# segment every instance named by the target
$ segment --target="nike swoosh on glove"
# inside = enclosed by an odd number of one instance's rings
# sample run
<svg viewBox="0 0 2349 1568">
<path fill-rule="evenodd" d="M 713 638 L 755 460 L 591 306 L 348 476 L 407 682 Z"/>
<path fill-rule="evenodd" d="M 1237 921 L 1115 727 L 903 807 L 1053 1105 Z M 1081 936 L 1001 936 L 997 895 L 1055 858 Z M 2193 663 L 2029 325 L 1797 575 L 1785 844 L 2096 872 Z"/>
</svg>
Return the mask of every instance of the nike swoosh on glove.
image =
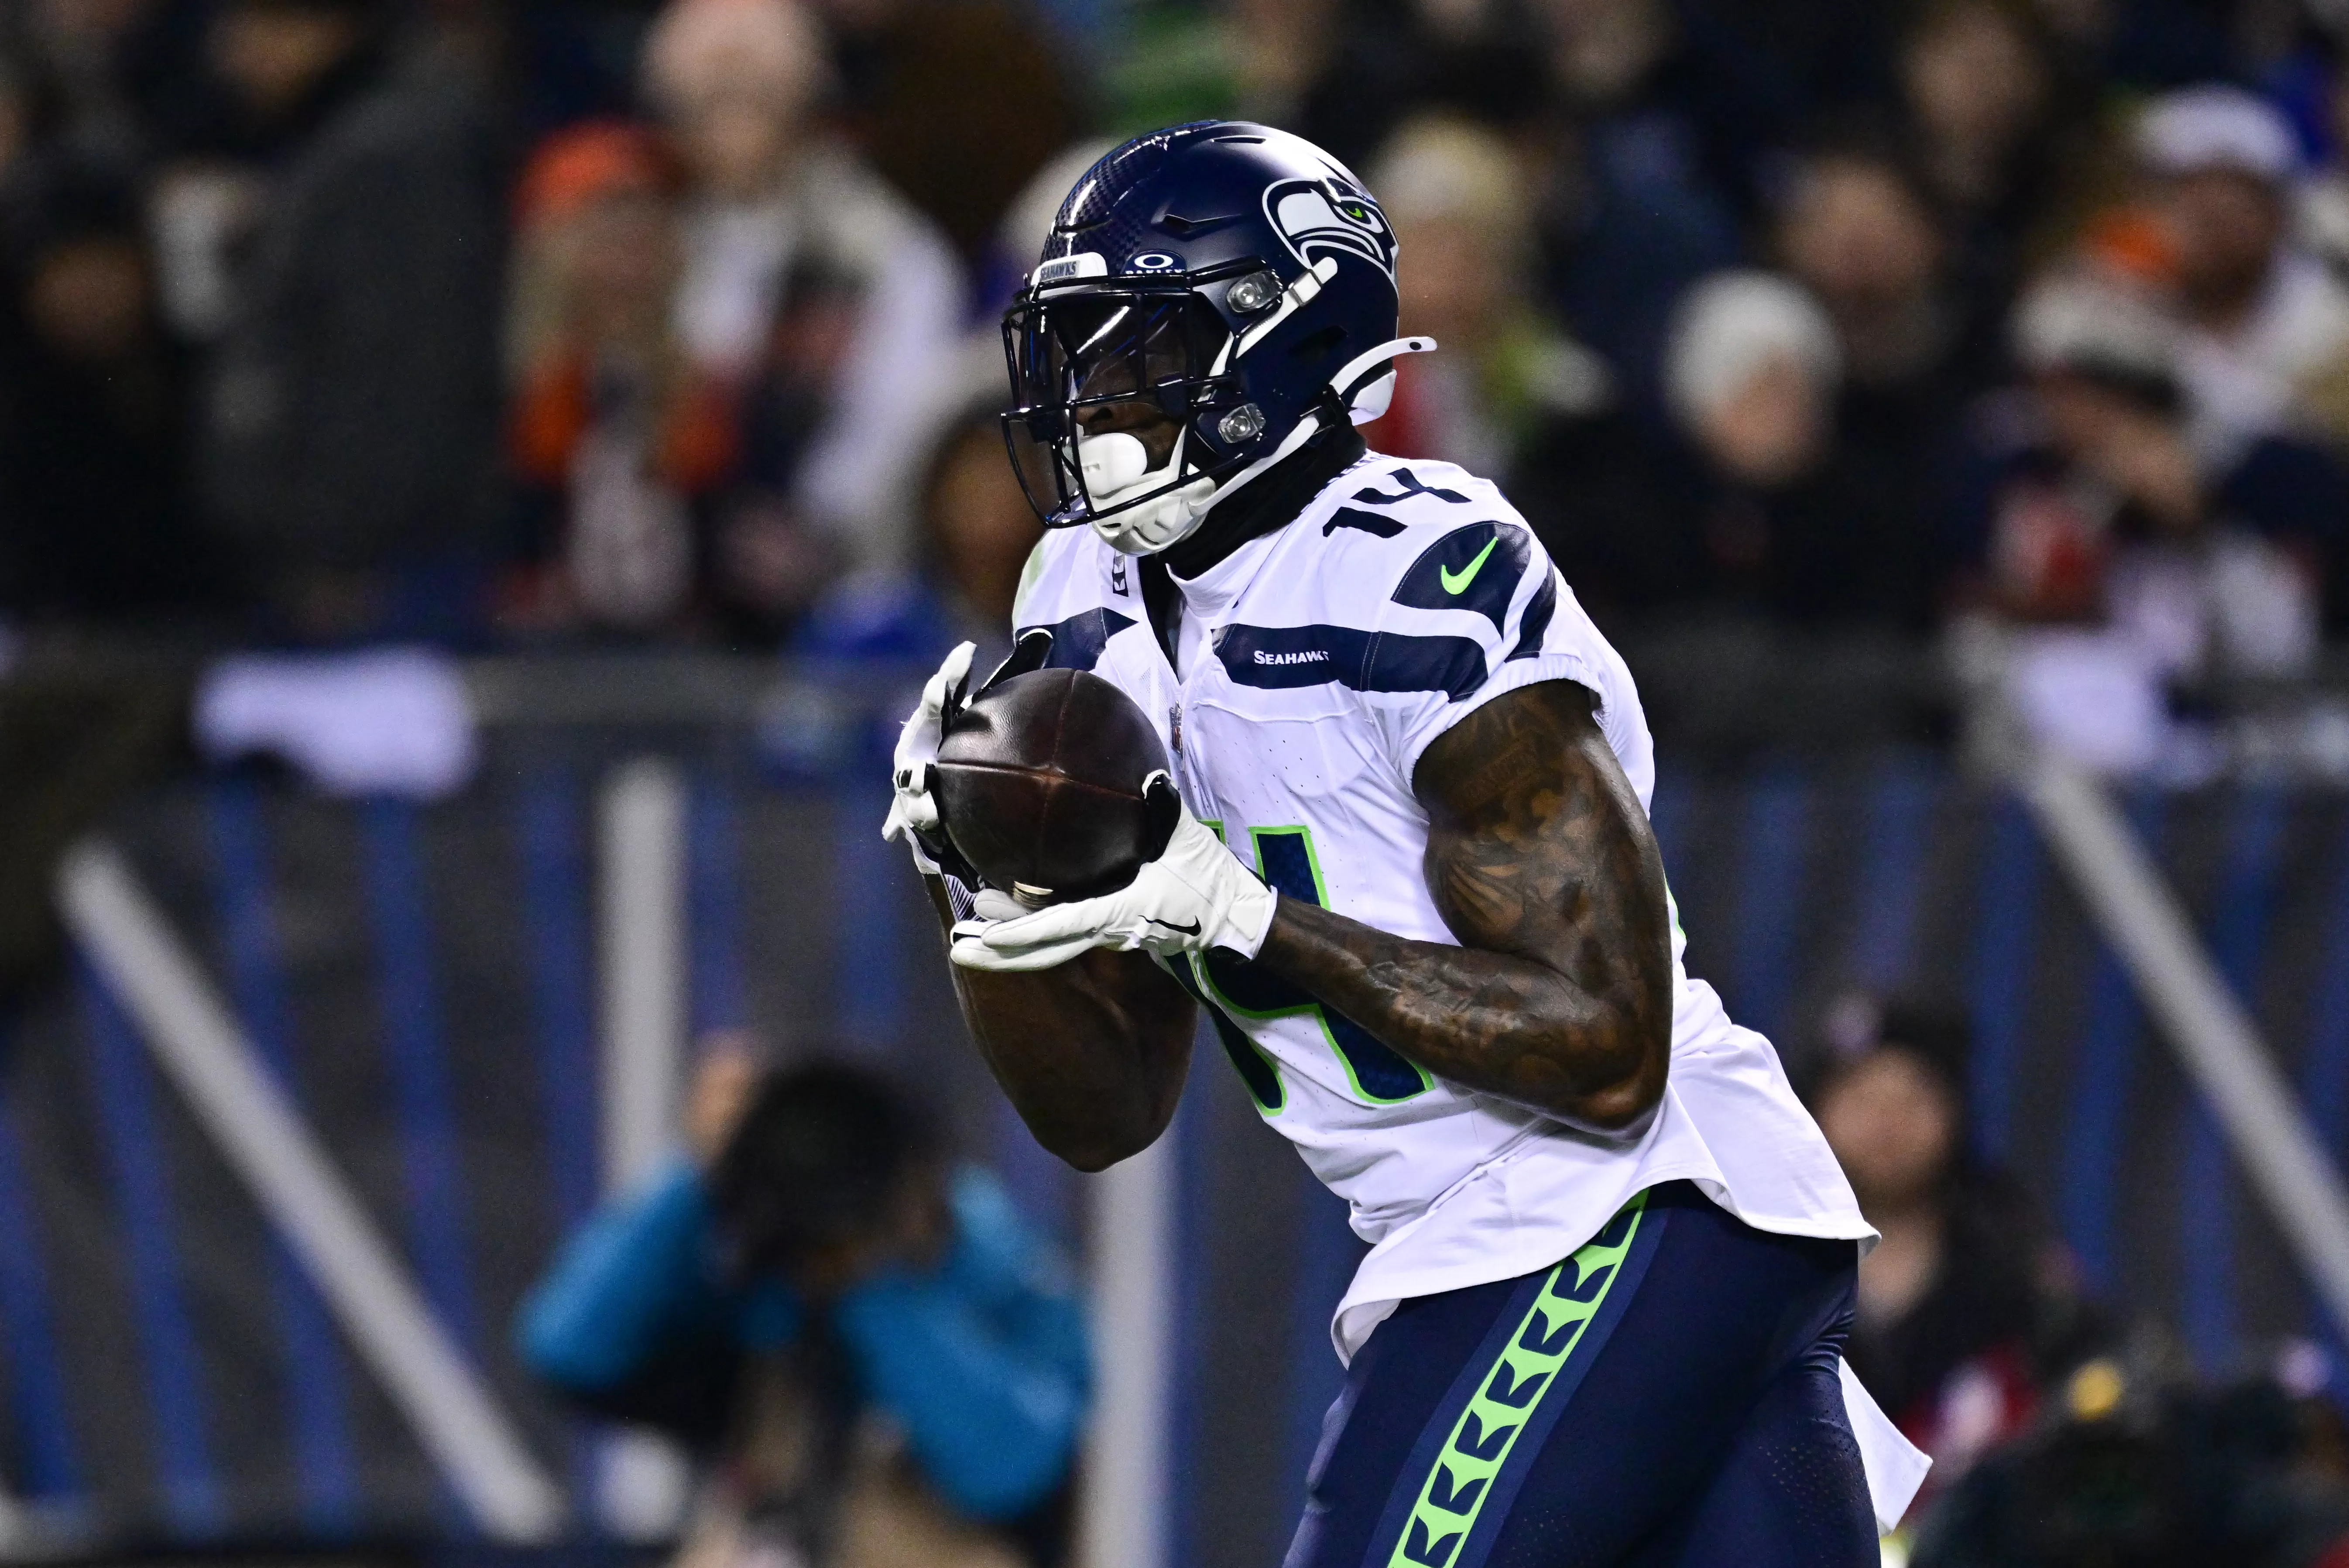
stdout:
<svg viewBox="0 0 2349 1568">
<path fill-rule="evenodd" d="M 935 843 L 940 831 L 940 815 L 929 787 L 931 768 L 937 756 L 948 708 L 959 707 L 977 645 L 968 640 L 953 649 L 924 687 L 919 702 L 904 725 L 893 756 L 893 802 L 884 824 L 884 839 L 904 838 L 917 867 L 926 877 L 941 873 L 937 857 L 926 838 Z"/>
<path fill-rule="evenodd" d="M 952 961 L 969 969 L 1021 973 L 1054 967 L 1092 948 L 1118 951 L 1146 950 L 1164 958 L 1220 947 L 1253 958 L 1260 949 L 1275 911 L 1276 895 L 1235 857 L 1219 838 L 1176 803 L 1177 818 L 1164 852 L 1143 866 L 1130 886 L 1114 893 L 957 930 L 951 950 Z M 1173 786 L 1163 774 L 1154 776 L 1149 787 L 1173 796 Z"/>
</svg>

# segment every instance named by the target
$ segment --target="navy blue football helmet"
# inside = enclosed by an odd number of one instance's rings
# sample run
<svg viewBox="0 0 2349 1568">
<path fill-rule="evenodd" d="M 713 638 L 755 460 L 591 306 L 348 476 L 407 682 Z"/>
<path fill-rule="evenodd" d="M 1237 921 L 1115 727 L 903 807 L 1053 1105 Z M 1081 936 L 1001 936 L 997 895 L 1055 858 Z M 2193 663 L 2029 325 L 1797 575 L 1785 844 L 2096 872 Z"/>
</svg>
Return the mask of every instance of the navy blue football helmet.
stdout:
<svg viewBox="0 0 2349 1568">
<path fill-rule="evenodd" d="M 1108 153 L 1078 182 L 1060 211 L 1040 263 L 1007 312 L 1003 327 L 1014 402 L 1003 423 L 1025 493 L 1049 528 L 1092 524 L 1117 548 L 1137 555 L 1164 550 L 1195 528 L 1210 505 L 1321 431 L 1384 412 L 1396 357 L 1434 347 L 1431 339 L 1397 337 L 1396 238 L 1374 199 L 1342 164 L 1301 138 L 1260 125 L 1210 120 L 1148 133 Z"/>
</svg>

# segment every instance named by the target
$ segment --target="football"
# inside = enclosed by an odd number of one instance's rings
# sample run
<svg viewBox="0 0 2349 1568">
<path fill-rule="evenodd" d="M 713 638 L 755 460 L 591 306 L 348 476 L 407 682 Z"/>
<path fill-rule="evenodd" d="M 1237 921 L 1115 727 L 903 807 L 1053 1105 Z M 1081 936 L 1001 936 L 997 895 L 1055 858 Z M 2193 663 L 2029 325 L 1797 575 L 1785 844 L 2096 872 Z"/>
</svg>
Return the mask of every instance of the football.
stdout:
<svg viewBox="0 0 2349 1568">
<path fill-rule="evenodd" d="M 1164 749 L 1143 711 L 1112 684 L 1091 673 L 1051 668 L 1013 676 L 980 694 L 954 720 L 942 739 L 932 782 L 945 830 L 957 849 L 989 884 L 1034 907 L 1116 892 L 1156 850 L 1144 786 L 1152 774 L 1168 767 Z"/>
</svg>

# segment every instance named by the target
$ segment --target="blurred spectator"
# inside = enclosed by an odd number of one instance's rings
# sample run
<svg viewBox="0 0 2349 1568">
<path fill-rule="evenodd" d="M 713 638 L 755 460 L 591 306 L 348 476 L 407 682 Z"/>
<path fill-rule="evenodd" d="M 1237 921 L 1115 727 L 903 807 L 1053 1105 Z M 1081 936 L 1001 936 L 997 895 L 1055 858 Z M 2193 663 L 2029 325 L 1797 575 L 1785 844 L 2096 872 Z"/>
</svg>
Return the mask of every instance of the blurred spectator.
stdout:
<svg viewBox="0 0 2349 1568">
<path fill-rule="evenodd" d="M 1041 526 L 1007 458 L 999 417 L 1005 400 L 1001 358 L 992 341 L 976 341 L 969 347 L 966 383 L 983 389 L 944 419 L 920 472 L 916 508 L 920 538 L 916 575 L 895 580 L 847 584 L 820 605 L 794 643 L 802 651 L 835 657 L 897 659 L 914 666 L 935 659 L 962 639 L 978 644 L 978 665 L 987 668 L 1009 652 L 1017 597 L 1025 566 L 1041 535 Z"/>
<path fill-rule="evenodd" d="M 2015 182 L 2033 172 L 2020 166 L 2050 109 L 2055 85 L 2038 16 L 2025 5 L 1999 0 L 1936 0 L 1915 14 L 1902 36 L 1899 64 L 1903 102 L 1916 131 L 1920 161 L 1935 192 L 1961 212 L 1993 213 L 2016 200 Z"/>
<path fill-rule="evenodd" d="M 926 469 L 921 507 L 929 573 L 947 598 L 951 637 L 969 636 L 988 647 L 1007 639 L 1025 566 L 1041 536 L 1041 526 L 1004 458 L 999 398 L 988 398 L 949 425 Z"/>
<path fill-rule="evenodd" d="M 1540 13 L 1548 26 L 1549 111 L 1530 135 L 1528 193 L 1539 213 L 1547 296 L 1565 325 L 1605 358 L 1628 400 L 1651 410 L 1659 404 L 1661 357 L 1674 303 L 1697 278 L 1744 259 L 1738 223 L 1742 178 L 1724 171 L 1720 149 L 1739 148 L 1738 166 L 1769 141 L 1769 117 L 1756 113 L 1735 75 L 1742 66 L 1707 51 L 1686 60 L 1673 50 L 1683 37 L 1665 0 L 1556 0 Z M 1680 91 L 1650 95 L 1661 76 L 1679 75 Z"/>
<path fill-rule="evenodd" d="M 682 630 L 694 606 L 700 548 L 694 509 L 733 472 L 739 455 L 732 405 L 724 389 L 691 362 L 672 323 L 678 243 L 674 171 L 649 132 L 625 124 L 595 124 L 557 134 L 535 153 L 517 190 L 518 229 L 510 350 L 516 379 L 511 438 L 515 466 L 530 490 L 532 556 L 543 563 L 504 607 L 512 629 L 544 630 L 577 624 L 621 631 Z"/>
<path fill-rule="evenodd" d="M 978 262 L 1007 207 L 1040 168 L 1080 131 L 1081 118 L 1063 62 L 1030 6 L 1015 0 L 813 0 L 832 33 L 850 133 L 876 171 L 938 228 L 969 263 Z"/>
<path fill-rule="evenodd" d="M 1820 299 L 1835 326 L 1844 357 L 1849 403 L 1867 423 L 1901 427 L 1874 433 L 1913 441 L 1924 427 L 1946 417 L 1950 403 L 1961 392 L 1959 355 L 1964 328 L 1945 282 L 1946 241 L 1915 171 L 1889 151 L 1863 140 L 1828 145 L 1804 157 L 1796 166 L 1776 218 L 1775 244 L 1788 272 Z"/>
<path fill-rule="evenodd" d="M 1532 7 L 1547 28 L 1553 97 L 1571 114 L 1609 129 L 1605 157 L 1647 165 L 1651 177 L 1676 167 L 1676 178 L 1716 192 L 1742 218 L 1755 213 L 1775 177 L 1772 164 L 1810 122 L 1885 99 L 1892 8 L 1859 0 L 1537 0 Z"/>
<path fill-rule="evenodd" d="M 1828 145 L 1797 162 L 1777 218 L 1775 244 L 1788 272 L 1818 299 L 1835 326 L 1844 379 L 1833 413 L 1837 446 L 1853 504 L 1869 513 L 1909 556 L 1900 572 L 1927 571 L 1950 504 L 1961 449 L 1956 432 L 1965 402 L 1992 379 L 2003 346 L 1992 324 L 1969 324 L 1949 280 L 1949 241 L 1914 170 L 1884 147 L 1862 141 Z M 1899 589 L 1905 615 L 1913 619 L 1924 607 L 1910 596 L 1922 585 L 1911 576 Z"/>
<path fill-rule="evenodd" d="M 5 54 L 0 54 L 0 186 L 7 182 L 31 147 L 33 132 L 32 99 L 23 74 Z"/>
<path fill-rule="evenodd" d="M 233 0 L 208 12 L 181 80 L 152 115 L 149 136 L 158 162 L 150 200 L 160 252 L 163 303 L 172 326 L 182 337 L 210 342 L 228 329 L 253 279 L 257 231 L 268 218 L 273 192 L 283 189 L 294 161 L 314 144 L 323 128 L 381 82 L 394 42 L 389 14 L 379 0 Z"/>
<path fill-rule="evenodd" d="M 503 265 L 502 138 L 493 102 L 465 64 L 428 49 L 376 62 L 379 21 L 371 0 L 235 0 L 219 20 L 252 103 L 316 103 L 326 79 L 350 80 L 282 166 L 254 243 L 254 260 L 217 358 L 202 424 L 206 488 L 222 523 L 248 551 L 286 632 L 307 640 L 398 636 L 463 639 L 481 623 L 482 567 L 497 539 L 498 319 Z"/>
<path fill-rule="evenodd" d="M 2330 29 L 2288 71 L 2283 84 L 2286 106 L 2292 109 L 2303 143 L 2314 148 L 2316 161 L 2299 182 L 2295 194 L 2294 229 L 2305 244 L 2339 277 L 2349 277 L 2349 71 L 2344 71 L 2343 55 L 2349 35 L 2336 36 Z M 2339 9 L 2340 23 L 2349 26 L 2349 5 Z"/>
<path fill-rule="evenodd" d="M 1857 1311 L 1846 1357 L 1888 1414 L 1936 1463 L 1928 1485 L 1946 1489 L 1989 1449 L 2029 1426 L 2049 1383 L 2087 1353 L 2089 1323 L 2070 1278 L 2068 1263 L 2005 1176 L 1979 1165 L 1971 1151 L 1964 1093 L 1965 1028 L 1961 1021 L 1931 1009 L 1850 999 L 1830 1020 L 1832 1057 L 1806 1096 L 1870 1222 L 1883 1237 L 1860 1265 Z"/>
<path fill-rule="evenodd" d="M 1350 9 L 1327 0 L 1304 0 L 1289 5 L 1247 0 L 1163 0 L 1132 7 L 1122 47 L 1107 65 L 1105 85 L 1111 132 L 1119 138 L 1200 119 L 1249 119 L 1301 131 L 1299 112 L 1304 93 L 1326 72 Z M 1342 159 L 1364 150 L 1329 148 Z"/>
<path fill-rule="evenodd" d="M 2281 674 L 2304 668 L 2315 651 L 2324 565 L 2338 553 L 2343 517 L 2349 516 L 2349 478 L 2323 449 L 2278 435 L 2250 440 L 2220 464 L 2207 463 L 2192 444 L 2180 387 L 2178 330 L 2146 301 L 2096 282 L 2056 280 L 2033 292 L 2018 317 L 2018 353 L 2032 376 L 2027 394 L 1993 402 L 1981 422 L 1992 471 L 1976 545 L 1990 605 L 2016 621 L 2107 626 L 2160 679 L 2227 672 Z"/>
<path fill-rule="evenodd" d="M 1815 469 L 1833 445 L 1833 407 L 1844 369 L 1831 322 L 1808 293 L 1774 275 L 1744 272 L 1710 278 L 1684 301 L 1672 345 L 1668 385 L 1674 408 L 1699 448 L 1730 480 L 1764 491 L 1784 486 Z"/>
<path fill-rule="evenodd" d="M 1967 356 L 1987 369 L 2003 348 L 1999 334 L 2024 270 L 2054 251 L 2084 214 L 2077 211 L 2096 171 L 2098 151 L 2085 93 L 2059 69 L 2056 42 L 2028 0 L 1934 0 L 1915 12 L 1901 36 L 1899 67 L 1906 133 L 1923 182 L 1942 217 L 1957 317 L 1971 339 Z"/>
<path fill-rule="evenodd" d="M 2059 39 L 2071 69 L 2079 76 L 2126 89 L 2170 88 L 2222 76 L 2235 64 L 2232 34 L 2238 8 L 2228 0 L 2033 0 Z"/>
<path fill-rule="evenodd" d="M 2152 104 L 2137 125 L 2137 150 L 2154 183 L 2152 200 L 2168 251 L 2167 261 L 2186 327 L 2178 361 L 2195 449 L 2206 466 L 2224 466 L 2257 438 L 2306 421 L 2312 394 L 2322 383 L 2349 379 L 2349 290 L 2292 239 L 2290 181 L 2299 160 L 2294 133 L 2279 110 L 2231 87 L 2202 87 L 2175 93 Z"/>
<path fill-rule="evenodd" d="M 781 630 L 838 572 L 902 570 L 910 545 L 905 485 L 931 406 L 924 392 L 942 372 L 957 341 L 965 286 L 949 246 L 851 152 L 816 132 L 810 118 L 825 64 L 814 25 L 792 0 L 674 0 L 647 42 L 647 91 L 670 126 L 690 178 L 675 324 L 690 362 L 739 398 L 742 462 L 734 485 L 719 503 L 711 547 L 713 597 L 744 630 L 769 637 Z"/>
<path fill-rule="evenodd" d="M 1559 421 L 1594 414 L 1611 400 L 1611 387 L 1604 363 L 1542 320 L 1527 294 L 1534 243 L 1522 172 L 1506 143 L 1494 133 L 1453 119 L 1423 119 L 1407 123 L 1391 140 L 1369 178 L 1398 237 L 1403 331 L 1434 337 L 1441 352 L 1402 360 L 1390 412 L 1363 431 L 1373 448 L 1392 454 L 1442 458 L 1507 485 L 1522 460 L 1547 446 Z"/>
<path fill-rule="evenodd" d="M 1090 1376 L 1083 1321 L 1063 1267 L 985 1171 L 950 1167 L 926 1116 L 896 1090 L 860 1069 L 820 1063 L 772 1073 L 722 1053 L 706 1060 L 688 1114 L 696 1156 L 587 1221 L 525 1304 L 519 1327 L 523 1354 L 540 1376 L 594 1412 L 661 1427 L 718 1461 L 678 1561 L 695 1568 L 804 1562 L 813 1568 L 999 1568 L 1056 1560 Z"/>
<path fill-rule="evenodd" d="M 1254 119 L 1296 130 L 1358 171 L 1367 166 L 1393 127 L 1414 115 L 1432 112 L 1471 117 L 1499 127 L 1520 126 L 1538 111 L 1546 87 L 1539 29 L 1528 8 L 1488 0 L 1352 0 L 1348 5 L 1286 0 L 1227 0 L 1223 4 L 1154 4 L 1134 8 L 1130 45 L 1108 70 L 1113 130 L 1134 132 L 1208 116 Z"/>
<path fill-rule="evenodd" d="M 1837 409 L 1846 355 L 1826 310 L 1795 284 L 1772 274 L 1726 274 L 1701 284 L 1682 306 L 1671 341 L 1667 386 L 1673 410 L 1700 460 L 1683 527 L 1691 532 L 1680 574 L 1692 597 L 1754 607 L 1796 625 L 1905 627 L 1921 618 L 1931 536 L 1920 498 L 1925 475 L 1902 472 L 1837 429 Z"/>
<path fill-rule="evenodd" d="M 1979 1465 L 1921 1521 L 1911 1561 L 1920 1568 L 2035 1568 L 2093 1563 L 2105 1568 L 2337 1568 L 2349 1559 L 2349 1491 L 2340 1469 L 2338 1412 L 2265 1377 L 2212 1389 L 2109 1359 L 2083 1366 L 2065 1384 L 2061 1415 Z"/>
<path fill-rule="evenodd" d="M 200 20 L 192 7 L 168 0 L 25 0 L 0 11 L 0 57 L 5 57 L 27 134 L 74 157 L 133 161 L 149 151 L 154 124 L 185 89 L 198 54 Z"/>
<path fill-rule="evenodd" d="M 22 181 L 7 213 L 8 321 L 0 340 L 0 613 L 30 620 L 99 620 L 147 626 L 222 605 L 227 579 L 212 542 L 194 526 L 187 483 L 186 366 L 160 329 L 140 214 L 128 178 L 106 166 L 54 154 Z"/>
</svg>

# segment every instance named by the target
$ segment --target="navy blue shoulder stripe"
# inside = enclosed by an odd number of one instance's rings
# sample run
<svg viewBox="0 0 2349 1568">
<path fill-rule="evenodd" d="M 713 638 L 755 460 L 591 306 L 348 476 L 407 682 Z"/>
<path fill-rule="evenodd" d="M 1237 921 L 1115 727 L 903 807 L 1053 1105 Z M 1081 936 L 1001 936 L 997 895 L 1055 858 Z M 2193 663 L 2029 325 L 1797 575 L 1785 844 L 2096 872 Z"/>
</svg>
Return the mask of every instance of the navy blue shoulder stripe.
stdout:
<svg viewBox="0 0 2349 1568">
<path fill-rule="evenodd" d="M 1485 649 L 1475 640 L 1461 637 L 1382 634 L 1328 624 L 1278 628 L 1237 625 L 1226 628 L 1216 639 L 1216 652 L 1230 679 L 1241 685 L 1270 690 L 1300 689 L 1336 683 L 1362 692 L 1444 692 L 1454 701 L 1464 700 L 1485 683 Z"/>
<path fill-rule="evenodd" d="M 1109 639 L 1137 622 L 1105 607 L 1096 607 L 1050 626 L 1019 628 L 1019 636 L 1040 628 L 1052 636 L 1051 649 L 1041 668 L 1062 668 L 1086 671 L 1093 670 Z"/>
<path fill-rule="evenodd" d="M 1511 603 L 1533 555 L 1527 529 L 1485 521 L 1456 529 L 1429 547 L 1415 562 L 1392 597 L 1394 603 L 1428 609 L 1461 609 L 1484 614 L 1493 622 L 1496 635 L 1503 632 Z"/>
<path fill-rule="evenodd" d="M 1522 618 L 1519 639 L 1503 662 L 1536 657 L 1542 651 L 1546 635 L 1556 610 L 1557 593 L 1557 576 L 1554 570 L 1546 573 L 1541 585 L 1529 601 Z"/>
</svg>

